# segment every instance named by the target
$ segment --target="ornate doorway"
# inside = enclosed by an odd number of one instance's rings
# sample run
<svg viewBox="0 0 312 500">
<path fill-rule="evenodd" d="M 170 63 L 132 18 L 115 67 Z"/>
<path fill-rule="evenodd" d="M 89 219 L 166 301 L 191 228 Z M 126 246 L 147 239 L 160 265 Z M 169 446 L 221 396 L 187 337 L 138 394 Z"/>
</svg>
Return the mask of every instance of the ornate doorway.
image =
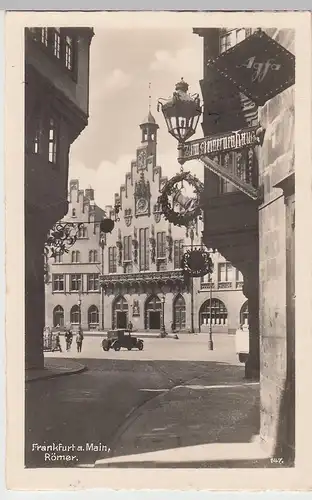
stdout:
<svg viewBox="0 0 312 500">
<path fill-rule="evenodd" d="M 174 300 L 173 309 L 173 321 L 174 329 L 179 331 L 185 329 L 186 323 L 186 310 L 185 301 L 182 295 L 177 295 Z"/>
<path fill-rule="evenodd" d="M 125 329 L 127 328 L 128 320 L 128 304 L 126 300 L 123 296 L 118 296 L 113 303 L 112 327 L 114 329 Z"/>
<path fill-rule="evenodd" d="M 145 330 L 160 330 L 161 324 L 161 302 L 158 296 L 152 296 L 147 299 L 145 306 Z"/>
</svg>

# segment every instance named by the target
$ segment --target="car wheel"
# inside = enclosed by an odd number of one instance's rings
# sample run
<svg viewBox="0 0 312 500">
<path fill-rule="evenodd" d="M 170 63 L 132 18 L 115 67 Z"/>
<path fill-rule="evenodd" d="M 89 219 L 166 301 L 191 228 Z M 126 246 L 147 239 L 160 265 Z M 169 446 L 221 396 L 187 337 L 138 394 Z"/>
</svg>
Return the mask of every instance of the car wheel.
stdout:
<svg viewBox="0 0 312 500">
<path fill-rule="evenodd" d="M 114 344 L 114 350 L 116 351 L 120 351 L 120 345 L 118 344 Z"/>
<path fill-rule="evenodd" d="M 138 348 L 139 350 L 143 350 L 143 343 L 141 342 L 138 343 Z"/>
</svg>

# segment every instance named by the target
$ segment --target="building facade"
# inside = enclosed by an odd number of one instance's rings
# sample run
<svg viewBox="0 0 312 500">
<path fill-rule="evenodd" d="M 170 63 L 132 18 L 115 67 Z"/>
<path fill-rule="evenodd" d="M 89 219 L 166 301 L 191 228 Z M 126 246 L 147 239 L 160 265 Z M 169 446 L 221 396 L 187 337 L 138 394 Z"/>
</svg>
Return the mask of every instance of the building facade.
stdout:
<svg viewBox="0 0 312 500">
<path fill-rule="evenodd" d="M 89 49 L 93 33 L 92 28 L 25 28 L 25 251 L 25 360 L 26 368 L 43 368 L 43 355 L 42 334 L 45 323 L 44 255 L 43 251 L 48 233 L 52 226 L 67 213 L 68 163 L 70 146 L 87 124 L 89 103 Z"/>
<path fill-rule="evenodd" d="M 203 278 L 195 278 L 186 286 L 181 266 L 182 253 L 187 249 L 200 247 L 202 243 L 202 222 L 198 221 L 192 228 L 177 227 L 167 222 L 162 215 L 157 201 L 161 190 L 167 179 L 163 176 L 161 167 L 157 165 L 157 123 L 150 112 L 140 126 L 141 141 L 119 193 L 115 195 L 115 206 L 120 205 L 118 215 L 112 206 L 106 206 L 103 212 L 94 202 L 94 193 L 92 189 L 80 190 L 77 179 L 70 182 L 69 211 L 63 221 L 78 221 L 84 223 L 78 239 L 68 254 L 49 260 L 49 277 L 46 287 L 46 326 L 53 326 L 70 324 L 76 327 L 81 323 L 84 330 L 102 331 L 114 328 L 125 328 L 131 320 L 135 331 L 160 331 L 163 325 L 168 333 L 173 327 L 176 331 L 208 333 L 211 319 L 213 333 L 234 333 L 240 323 L 248 321 L 248 307 L 246 299 L 242 292 L 243 282 L 242 274 L 217 252 L 213 252 L 214 271 L 210 282 L 208 274 Z M 116 219 L 114 228 L 111 233 L 104 235 L 100 234 L 100 222 L 104 216 Z"/>
<path fill-rule="evenodd" d="M 204 72 L 201 85 L 204 102 L 203 135 L 228 132 L 260 123 L 265 130 L 263 145 L 258 147 L 251 166 L 257 185 L 262 191 L 262 200 L 256 202 L 209 170 L 205 174 L 205 191 L 207 203 L 205 209 L 204 242 L 207 246 L 217 247 L 222 255 L 240 270 L 244 277 L 244 293 L 248 299 L 249 313 L 250 353 L 246 368 L 246 376 L 260 378 L 261 398 L 261 440 L 277 456 L 283 456 L 285 462 L 293 463 L 295 442 L 295 297 L 294 274 L 295 197 L 294 186 L 294 85 L 267 100 L 260 106 L 240 92 L 230 81 L 214 71 L 213 64 L 207 64 L 243 40 L 251 36 L 255 30 L 245 29 L 197 29 L 193 31 L 203 38 L 204 54 Z M 263 29 L 268 36 L 294 55 L 294 29 Z M 241 167 L 239 154 L 233 154 L 233 168 Z"/>
</svg>

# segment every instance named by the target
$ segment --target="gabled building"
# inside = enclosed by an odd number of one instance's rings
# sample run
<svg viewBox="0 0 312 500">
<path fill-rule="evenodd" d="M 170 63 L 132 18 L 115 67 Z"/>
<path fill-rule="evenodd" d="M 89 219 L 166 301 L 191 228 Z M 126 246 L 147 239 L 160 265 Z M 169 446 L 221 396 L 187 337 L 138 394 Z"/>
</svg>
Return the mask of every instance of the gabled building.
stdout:
<svg viewBox="0 0 312 500">
<path fill-rule="evenodd" d="M 170 331 L 172 323 L 177 331 L 208 333 L 211 318 L 213 333 L 234 333 L 240 323 L 247 322 L 248 310 L 247 302 L 242 292 L 243 280 L 241 273 L 237 270 L 218 253 L 213 254 L 214 270 L 211 283 L 207 277 L 194 279 L 190 286 L 185 285 L 181 264 L 183 252 L 188 248 L 201 246 L 202 236 L 202 223 L 198 220 L 193 228 L 187 229 L 170 224 L 162 216 L 158 202 L 160 191 L 167 180 L 157 162 L 157 134 L 158 126 L 150 111 L 140 125 L 141 141 L 119 193 L 115 195 L 114 206 L 120 205 L 118 215 L 112 206 L 105 206 L 104 211 L 94 203 L 95 194 L 92 189 L 82 191 L 77 180 L 70 181 L 69 209 L 64 221 L 76 221 L 85 223 L 77 241 L 66 255 L 49 260 L 49 278 L 46 288 L 46 326 L 53 326 L 71 324 L 75 329 L 81 320 L 83 329 L 101 331 L 113 328 L 125 328 L 130 320 L 137 331 L 160 331 L 164 323 L 166 331 Z M 101 238 L 100 224 L 104 214 L 116 221 L 113 231 Z M 212 282 L 212 303 L 210 309 L 210 288 Z"/>
</svg>

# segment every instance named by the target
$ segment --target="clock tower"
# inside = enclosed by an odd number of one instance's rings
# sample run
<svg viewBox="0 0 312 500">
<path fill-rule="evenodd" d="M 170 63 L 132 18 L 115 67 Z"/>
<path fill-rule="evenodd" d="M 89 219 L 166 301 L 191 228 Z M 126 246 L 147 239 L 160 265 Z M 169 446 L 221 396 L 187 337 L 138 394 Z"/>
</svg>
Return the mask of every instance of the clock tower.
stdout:
<svg viewBox="0 0 312 500">
<path fill-rule="evenodd" d="M 148 159 L 153 156 L 153 165 L 156 166 L 156 155 L 157 135 L 157 131 L 159 127 L 155 120 L 155 119 L 150 110 L 148 114 L 145 118 L 140 125 L 141 130 L 142 134 L 142 141 L 141 139 L 142 146 L 138 149 L 137 154 L 137 167 L 138 171 L 147 169 Z"/>
</svg>

